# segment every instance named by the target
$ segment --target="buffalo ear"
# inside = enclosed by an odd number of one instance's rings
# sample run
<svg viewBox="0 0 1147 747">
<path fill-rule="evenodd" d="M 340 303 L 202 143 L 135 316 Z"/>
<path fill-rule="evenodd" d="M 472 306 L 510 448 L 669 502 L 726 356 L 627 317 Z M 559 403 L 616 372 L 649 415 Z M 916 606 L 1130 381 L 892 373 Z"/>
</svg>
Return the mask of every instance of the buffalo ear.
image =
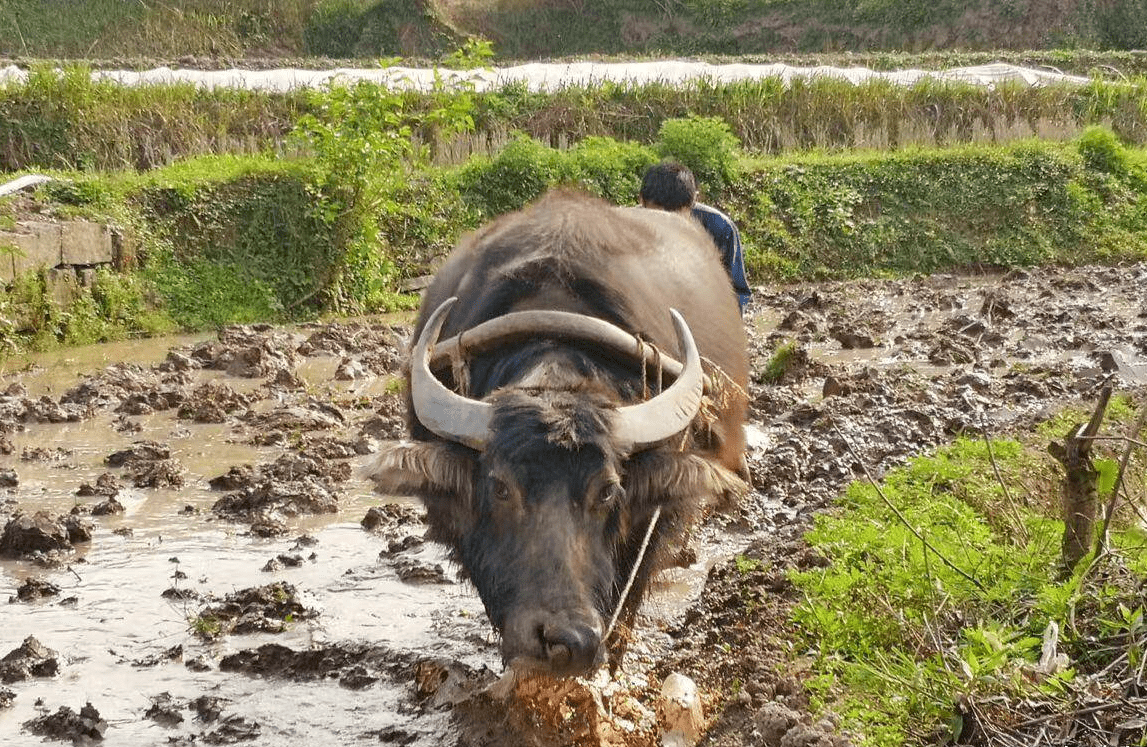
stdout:
<svg viewBox="0 0 1147 747">
<path fill-rule="evenodd" d="M 749 492 L 749 485 L 734 472 L 719 464 L 694 453 L 653 450 L 635 454 L 626 467 L 626 491 L 634 505 L 649 506 L 695 501 L 698 509 L 708 506 L 725 506 L 739 499 Z"/>
<path fill-rule="evenodd" d="M 383 449 L 376 460 L 367 469 L 367 475 L 374 483 L 376 491 L 394 495 L 409 495 L 419 498 L 427 508 L 427 519 L 430 526 L 432 539 L 450 544 L 456 544 L 461 536 L 469 531 L 473 523 L 473 491 L 476 460 L 475 452 L 457 444 L 438 441 L 425 442 L 402 442 Z"/>
</svg>

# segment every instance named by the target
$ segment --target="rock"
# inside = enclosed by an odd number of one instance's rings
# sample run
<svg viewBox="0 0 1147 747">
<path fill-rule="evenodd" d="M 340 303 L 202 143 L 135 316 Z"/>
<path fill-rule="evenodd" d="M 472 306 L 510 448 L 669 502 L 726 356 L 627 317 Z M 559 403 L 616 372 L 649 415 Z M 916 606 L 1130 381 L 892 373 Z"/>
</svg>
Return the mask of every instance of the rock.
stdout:
<svg viewBox="0 0 1147 747">
<path fill-rule="evenodd" d="M 678 673 L 671 673 L 663 682 L 658 709 L 658 720 L 661 730 L 661 747 L 691 747 L 698 742 L 704 723 L 700 698 L 696 685 L 691 679 Z"/>
<path fill-rule="evenodd" d="M 14 488 L 18 486 L 19 482 L 17 474 L 15 470 L 10 468 L 0 469 L 0 488 Z"/>
</svg>

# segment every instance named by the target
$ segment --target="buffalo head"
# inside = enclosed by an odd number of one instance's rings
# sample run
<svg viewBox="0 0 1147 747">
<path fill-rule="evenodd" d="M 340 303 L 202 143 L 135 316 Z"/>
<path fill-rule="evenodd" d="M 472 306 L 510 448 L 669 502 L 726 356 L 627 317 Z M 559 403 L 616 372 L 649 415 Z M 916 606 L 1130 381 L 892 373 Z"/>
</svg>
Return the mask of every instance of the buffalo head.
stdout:
<svg viewBox="0 0 1147 747">
<path fill-rule="evenodd" d="M 620 604 L 635 612 L 658 548 L 682 536 L 706 498 L 739 492 L 745 486 L 734 474 L 705 457 L 680 448 L 701 405 L 703 376 L 699 354 L 687 324 L 672 312 L 685 362 L 681 374 L 665 391 L 644 403 L 621 405 L 616 382 L 595 369 L 580 352 L 559 347 L 480 401 L 452 392 L 431 373 L 428 363 L 429 347 L 436 340 L 453 299 L 440 306 L 425 325 L 413 350 L 410 387 L 417 420 L 443 440 L 399 444 L 382 454 L 373 475 L 381 491 L 418 494 L 426 505 L 432 538 L 445 543 L 477 589 L 493 625 L 501 632 L 503 659 L 508 665 L 560 675 L 585 674 L 603 662 L 605 630 Z M 659 507 L 662 512 L 645 559 L 638 558 L 651 517 Z M 637 583 L 624 601 L 621 592 L 639 560 Z"/>
</svg>

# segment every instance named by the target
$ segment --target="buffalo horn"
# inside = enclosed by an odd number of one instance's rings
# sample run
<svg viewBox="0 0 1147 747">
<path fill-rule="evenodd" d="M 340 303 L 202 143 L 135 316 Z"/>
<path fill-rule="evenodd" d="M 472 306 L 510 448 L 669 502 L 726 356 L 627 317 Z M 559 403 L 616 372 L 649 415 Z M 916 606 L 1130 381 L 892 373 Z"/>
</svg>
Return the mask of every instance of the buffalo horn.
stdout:
<svg viewBox="0 0 1147 747">
<path fill-rule="evenodd" d="M 429 348 L 438 337 L 447 316 L 457 297 L 452 297 L 443 302 L 430 317 L 423 328 L 413 351 L 411 373 L 411 392 L 414 411 L 420 423 L 437 435 L 481 451 L 488 440 L 492 408 L 490 404 L 459 395 L 445 386 L 434 376 L 429 367 Z"/>
<path fill-rule="evenodd" d="M 615 439 L 630 451 L 638 451 L 679 433 L 688 427 L 699 411 L 702 399 L 704 377 L 699 352 L 687 323 L 676 309 L 669 309 L 685 360 L 682 372 L 670 387 L 655 397 L 643 403 L 618 408 L 615 421 Z"/>
</svg>

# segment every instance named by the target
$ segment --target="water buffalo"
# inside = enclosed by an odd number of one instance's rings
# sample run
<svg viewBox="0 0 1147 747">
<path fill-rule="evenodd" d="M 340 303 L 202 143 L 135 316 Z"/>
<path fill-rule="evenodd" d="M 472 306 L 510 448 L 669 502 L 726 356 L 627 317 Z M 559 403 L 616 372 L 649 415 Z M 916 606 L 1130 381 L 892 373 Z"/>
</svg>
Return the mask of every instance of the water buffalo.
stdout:
<svg viewBox="0 0 1147 747">
<path fill-rule="evenodd" d="M 380 491 L 418 495 L 426 505 L 430 537 L 447 545 L 482 599 L 491 622 L 501 634 L 506 665 L 561 676 L 589 673 L 620 648 L 603 644 L 612 620 L 631 621 L 659 557 L 681 544 L 705 504 L 741 493 L 748 366 L 745 337 L 734 292 L 710 237 L 689 218 L 661 211 L 616 207 L 582 194 L 557 190 L 519 212 L 503 216 L 462 241 L 429 285 L 417 323 L 408 381 L 412 439 L 385 450 L 372 470 Z"/>
</svg>

